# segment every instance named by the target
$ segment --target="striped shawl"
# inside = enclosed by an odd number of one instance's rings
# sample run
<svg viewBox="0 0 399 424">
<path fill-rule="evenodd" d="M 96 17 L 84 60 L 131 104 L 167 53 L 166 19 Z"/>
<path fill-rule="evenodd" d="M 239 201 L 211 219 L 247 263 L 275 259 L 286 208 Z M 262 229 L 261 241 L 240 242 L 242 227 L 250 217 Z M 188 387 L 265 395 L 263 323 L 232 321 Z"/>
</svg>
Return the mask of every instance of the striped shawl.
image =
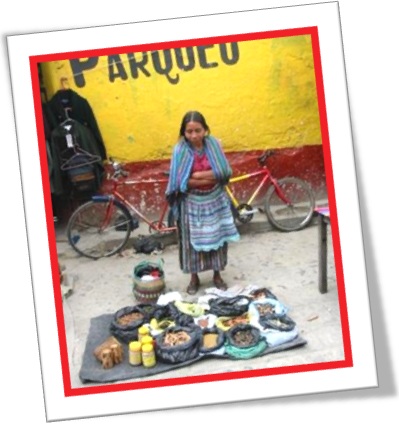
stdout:
<svg viewBox="0 0 399 424">
<path fill-rule="evenodd" d="M 188 183 L 194 160 L 194 151 L 190 144 L 182 137 L 179 142 L 175 145 L 171 159 L 169 180 L 166 190 L 166 196 L 171 207 L 176 211 L 175 207 L 180 196 L 186 194 L 188 190 Z M 204 150 L 207 156 L 215 177 L 221 185 L 227 184 L 232 174 L 231 168 L 219 142 L 215 137 L 209 135 L 204 138 Z"/>
</svg>

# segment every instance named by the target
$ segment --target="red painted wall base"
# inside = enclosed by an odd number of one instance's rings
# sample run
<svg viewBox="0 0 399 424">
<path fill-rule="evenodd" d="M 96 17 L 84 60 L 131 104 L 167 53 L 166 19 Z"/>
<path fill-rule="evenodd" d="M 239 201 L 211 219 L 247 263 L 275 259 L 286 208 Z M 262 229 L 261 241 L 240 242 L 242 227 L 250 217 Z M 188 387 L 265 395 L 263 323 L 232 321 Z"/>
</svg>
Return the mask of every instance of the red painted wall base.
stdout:
<svg viewBox="0 0 399 424">
<path fill-rule="evenodd" d="M 327 198 L 326 192 L 325 173 L 322 145 L 316 146 L 307 146 L 299 148 L 281 149 L 276 149 L 274 155 L 268 159 L 268 166 L 275 177 L 280 178 L 286 176 L 295 176 L 306 180 L 314 190 L 316 198 Z M 165 174 L 169 169 L 170 160 L 161 160 L 126 164 L 125 168 L 129 171 L 131 179 L 138 180 L 136 184 L 122 188 L 121 192 L 146 215 L 155 216 L 159 213 L 161 206 L 165 199 L 165 192 L 167 181 Z M 260 150 L 241 152 L 228 152 L 227 156 L 233 169 L 233 175 L 238 175 L 259 169 L 257 158 L 264 152 Z M 236 197 L 244 202 L 250 195 L 260 180 L 258 176 L 249 180 L 235 183 L 232 188 Z M 105 180 L 100 191 L 107 193 L 110 187 L 109 181 Z M 259 193 L 260 201 L 266 190 Z M 149 180 L 161 180 L 156 183 L 144 181 Z"/>
</svg>

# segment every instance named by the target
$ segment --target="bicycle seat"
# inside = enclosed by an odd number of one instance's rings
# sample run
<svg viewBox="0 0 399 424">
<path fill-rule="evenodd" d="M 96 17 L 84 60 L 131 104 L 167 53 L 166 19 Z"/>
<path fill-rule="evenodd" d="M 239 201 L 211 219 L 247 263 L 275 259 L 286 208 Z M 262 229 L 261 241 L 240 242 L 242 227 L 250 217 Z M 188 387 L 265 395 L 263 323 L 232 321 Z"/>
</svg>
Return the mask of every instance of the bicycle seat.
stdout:
<svg viewBox="0 0 399 424">
<path fill-rule="evenodd" d="M 261 165 L 265 164 L 266 160 L 271 156 L 275 154 L 275 151 L 273 150 L 267 150 L 263 152 L 261 156 L 258 157 L 258 161 Z"/>
</svg>

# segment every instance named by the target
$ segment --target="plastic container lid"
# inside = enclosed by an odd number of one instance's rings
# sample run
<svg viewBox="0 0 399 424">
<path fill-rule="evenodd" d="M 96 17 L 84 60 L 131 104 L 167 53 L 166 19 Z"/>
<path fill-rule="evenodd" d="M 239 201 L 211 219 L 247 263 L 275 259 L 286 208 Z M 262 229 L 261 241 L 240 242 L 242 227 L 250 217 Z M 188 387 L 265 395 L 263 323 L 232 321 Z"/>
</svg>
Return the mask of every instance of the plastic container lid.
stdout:
<svg viewBox="0 0 399 424">
<path fill-rule="evenodd" d="M 138 330 L 139 334 L 142 335 L 147 335 L 149 332 L 149 328 L 145 326 L 141 326 Z"/>
<path fill-rule="evenodd" d="M 153 337 L 149 335 L 147 335 L 142 337 L 141 342 L 143 345 L 147 343 L 153 343 Z"/>
<path fill-rule="evenodd" d="M 137 341 L 133 341 L 129 343 L 129 349 L 136 351 L 134 350 L 140 350 L 142 345 L 141 342 Z"/>
<path fill-rule="evenodd" d="M 153 350 L 153 346 L 152 343 L 146 343 L 142 345 L 142 351 L 148 353 L 146 352 L 151 352 Z"/>
</svg>

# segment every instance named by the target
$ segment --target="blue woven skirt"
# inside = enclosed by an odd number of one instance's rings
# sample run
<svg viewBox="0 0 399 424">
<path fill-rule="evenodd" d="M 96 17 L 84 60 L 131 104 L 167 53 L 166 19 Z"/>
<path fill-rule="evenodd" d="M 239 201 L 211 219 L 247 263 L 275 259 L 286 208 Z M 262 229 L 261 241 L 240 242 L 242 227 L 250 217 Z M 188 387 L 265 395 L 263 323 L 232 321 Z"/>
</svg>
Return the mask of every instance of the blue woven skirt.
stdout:
<svg viewBox="0 0 399 424">
<path fill-rule="evenodd" d="M 227 195 L 222 187 L 219 186 L 209 191 L 191 190 L 181 203 L 178 224 L 179 247 L 180 265 L 183 272 L 188 273 L 196 273 L 207 270 L 222 271 L 227 264 L 228 243 L 239 240 L 240 236 L 235 225 L 229 202 Z"/>
</svg>

